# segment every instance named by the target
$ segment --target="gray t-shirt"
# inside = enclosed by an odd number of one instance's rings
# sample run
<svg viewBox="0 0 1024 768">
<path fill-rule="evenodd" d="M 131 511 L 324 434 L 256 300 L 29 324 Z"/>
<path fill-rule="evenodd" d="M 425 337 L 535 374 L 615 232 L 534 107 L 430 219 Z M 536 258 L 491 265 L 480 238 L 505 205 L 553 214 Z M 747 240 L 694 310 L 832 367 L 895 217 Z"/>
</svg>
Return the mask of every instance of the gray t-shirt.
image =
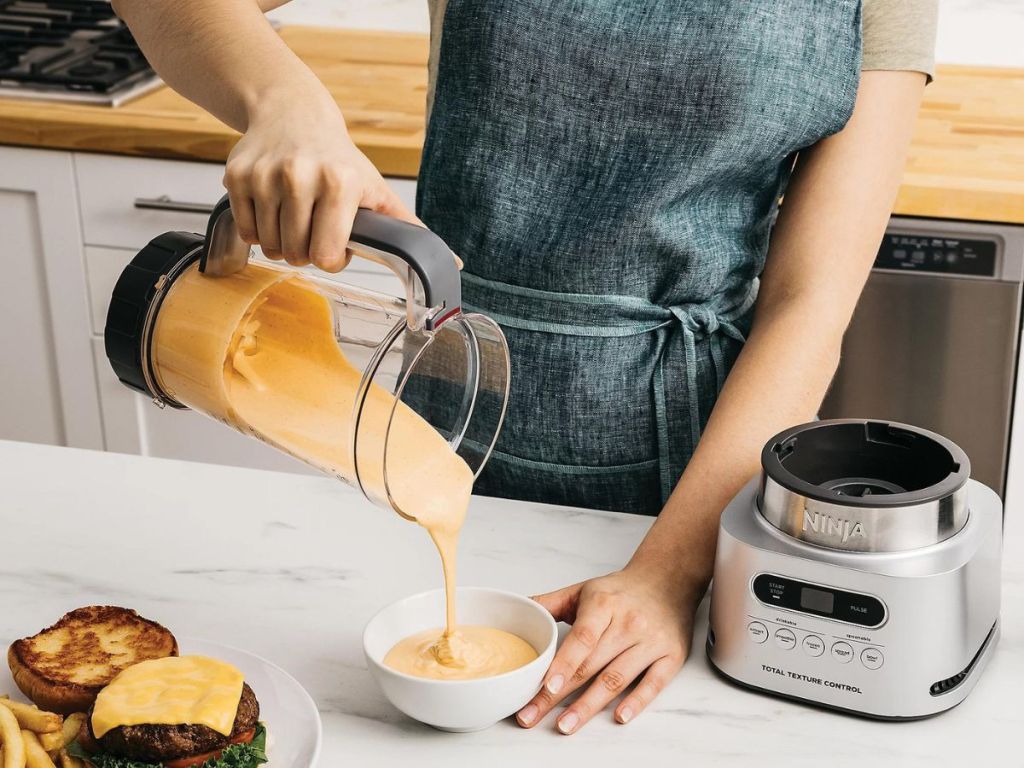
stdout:
<svg viewBox="0 0 1024 768">
<path fill-rule="evenodd" d="M 930 79 L 934 76 L 936 35 L 938 12 L 938 0 L 863 0 L 863 51 L 862 70 L 907 70 L 925 72 Z"/>
</svg>

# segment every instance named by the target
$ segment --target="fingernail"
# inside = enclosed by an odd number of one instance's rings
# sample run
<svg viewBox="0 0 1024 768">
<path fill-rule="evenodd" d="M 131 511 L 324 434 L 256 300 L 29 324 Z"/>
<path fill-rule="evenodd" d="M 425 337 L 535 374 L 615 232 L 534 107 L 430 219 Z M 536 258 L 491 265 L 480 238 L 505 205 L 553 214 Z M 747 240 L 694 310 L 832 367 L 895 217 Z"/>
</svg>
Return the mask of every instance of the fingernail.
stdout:
<svg viewBox="0 0 1024 768">
<path fill-rule="evenodd" d="M 562 734 L 571 734 L 577 726 L 579 722 L 579 716 L 574 712 L 570 711 L 562 716 L 558 721 L 557 727 Z"/>
<path fill-rule="evenodd" d="M 549 679 L 544 686 L 550 694 L 555 695 L 562 689 L 564 682 L 564 676 L 557 674 Z"/>
<path fill-rule="evenodd" d="M 524 725 L 531 725 L 536 718 L 538 711 L 537 705 L 533 704 L 529 704 L 518 713 L 518 720 Z"/>
<path fill-rule="evenodd" d="M 620 723 L 625 724 L 629 722 L 633 715 L 632 709 L 628 707 L 624 707 L 619 714 L 619 719 Z"/>
</svg>

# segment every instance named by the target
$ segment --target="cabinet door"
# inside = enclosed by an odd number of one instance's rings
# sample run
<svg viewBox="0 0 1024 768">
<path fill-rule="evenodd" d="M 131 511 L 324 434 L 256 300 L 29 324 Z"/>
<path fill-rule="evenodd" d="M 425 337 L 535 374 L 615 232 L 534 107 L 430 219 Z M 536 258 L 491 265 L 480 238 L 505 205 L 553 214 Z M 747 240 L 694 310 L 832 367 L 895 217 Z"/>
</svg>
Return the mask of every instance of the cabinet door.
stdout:
<svg viewBox="0 0 1024 768">
<path fill-rule="evenodd" d="M 87 303 L 79 218 L 75 194 L 75 183 L 70 153 L 6 147 L 0 147 L 0 229 L 4 245 L 3 273 L 0 290 L 0 438 L 102 449 L 103 443 L 91 348 L 90 318 Z"/>
</svg>

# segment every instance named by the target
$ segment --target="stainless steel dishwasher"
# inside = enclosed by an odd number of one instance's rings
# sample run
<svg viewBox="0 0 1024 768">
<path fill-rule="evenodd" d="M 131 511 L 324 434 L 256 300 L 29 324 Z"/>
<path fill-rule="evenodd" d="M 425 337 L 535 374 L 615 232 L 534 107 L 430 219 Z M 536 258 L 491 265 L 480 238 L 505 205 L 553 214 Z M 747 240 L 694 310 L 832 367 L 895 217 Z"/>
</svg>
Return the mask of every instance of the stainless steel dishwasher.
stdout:
<svg viewBox="0 0 1024 768">
<path fill-rule="evenodd" d="M 840 367 L 820 412 L 823 418 L 850 417 L 895 420 L 930 429 L 957 442 L 970 457 L 973 477 L 1005 495 L 1008 451 L 1021 327 L 1021 298 L 1024 279 L 1024 226 L 893 216 L 844 342 Z"/>
</svg>

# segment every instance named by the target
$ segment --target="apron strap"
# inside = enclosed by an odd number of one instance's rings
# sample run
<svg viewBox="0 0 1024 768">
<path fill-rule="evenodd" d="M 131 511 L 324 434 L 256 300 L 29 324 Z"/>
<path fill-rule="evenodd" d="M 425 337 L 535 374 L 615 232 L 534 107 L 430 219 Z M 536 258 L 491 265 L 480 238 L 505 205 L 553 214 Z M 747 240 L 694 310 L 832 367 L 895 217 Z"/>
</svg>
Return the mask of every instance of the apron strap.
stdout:
<svg viewBox="0 0 1024 768">
<path fill-rule="evenodd" d="M 726 375 L 726 366 L 721 341 L 723 334 L 741 343 L 745 343 L 745 337 L 731 320 L 742 312 L 729 312 L 729 319 L 710 310 L 704 305 L 677 305 L 668 308 L 678 322 L 659 329 L 660 340 L 654 376 L 654 398 L 658 436 L 660 478 L 663 505 L 673 490 L 674 481 L 671 473 L 669 424 L 664 385 L 664 359 L 670 335 L 675 328 L 681 331 L 685 358 L 685 371 L 689 414 L 691 447 L 695 451 L 702 429 L 701 424 L 699 386 L 697 376 L 697 355 L 696 344 L 699 336 L 708 338 L 718 393 L 723 388 Z"/>
<path fill-rule="evenodd" d="M 734 322 L 750 310 L 757 297 L 758 281 L 754 279 L 742 300 L 727 309 L 718 310 L 708 303 L 685 303 L 666 307 L 632 296 L 555 293 L 490 280 L 463 271 L 462 277 L 469 301 L 463 303 L 467 310 L 485 313 L 501 325 L 522 330 L 571 336 L 600 337 L 625 337 L 650 333 L 657 333 L 655 365 L 651 385 L 655 413 L 659 474 L 662 502 L 666 502 L 673 489 L 670 455 L 671 442 L 665 381 L 664 362 L 674 334 L 680 333 L 685 359 L 685 373 L 691 446 L 695 449 L 701 433 L 700 400 L 698 381 L 697 340 L 707 338 L 718 391 L 722 389 L 727 372 L 721 336 L 727 336 L 741 343 L 746 339 Z"/>
</svg>

